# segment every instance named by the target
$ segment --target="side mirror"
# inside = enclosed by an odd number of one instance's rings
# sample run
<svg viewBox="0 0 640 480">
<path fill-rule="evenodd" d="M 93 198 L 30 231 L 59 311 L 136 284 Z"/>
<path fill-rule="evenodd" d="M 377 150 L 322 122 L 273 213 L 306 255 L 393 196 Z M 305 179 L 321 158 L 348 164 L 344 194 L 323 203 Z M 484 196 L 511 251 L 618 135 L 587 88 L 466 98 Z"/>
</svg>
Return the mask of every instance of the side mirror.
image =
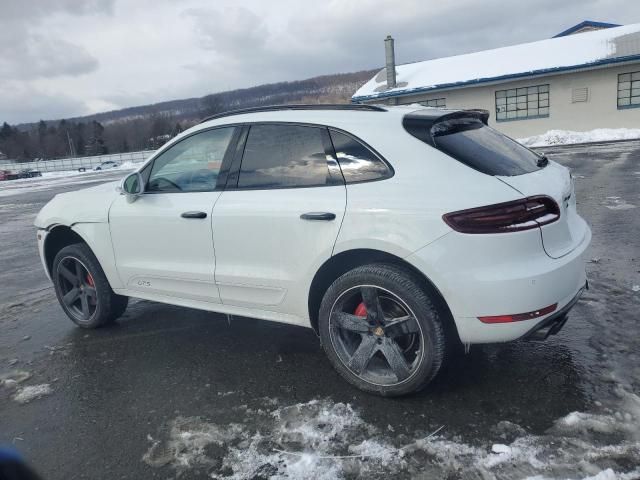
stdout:
<svg viewBox="0 0 640 480">
<path fill-rule="evenodd" d="M 144 181 L 141 174 L 138 172 L 134 172 L 123 179 L 122 183 L 118 188 L 121 194 L 126 195 L 127 201 L 131 203 L 135 201 L 138 197 L 144 193 Z"/>
</svg>

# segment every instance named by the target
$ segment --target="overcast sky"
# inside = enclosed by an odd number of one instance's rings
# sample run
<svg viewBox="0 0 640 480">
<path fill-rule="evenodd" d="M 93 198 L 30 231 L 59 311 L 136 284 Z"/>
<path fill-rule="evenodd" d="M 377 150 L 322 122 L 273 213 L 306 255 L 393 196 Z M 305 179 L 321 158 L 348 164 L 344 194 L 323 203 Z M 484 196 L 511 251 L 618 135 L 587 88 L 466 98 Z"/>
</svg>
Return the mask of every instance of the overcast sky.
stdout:
<svg viewBox="0 0 640 480">
<path fill-rule="evenodd" d="M 396 57 L 399 64 L 547 38 L 585 19 L 626 24 L 640 22 L 640 3 L 636 0 L 459 0 L 453 1 L 431 0 L 297 0 L 0 0 L 0 121 L 13 123 L 62 118 L 193 96 L 278 81 L 301 79 L 319 75 L 380 67 L 384 62 L 383 38 L 390 33 L 396 38 Z"/>
</svg>

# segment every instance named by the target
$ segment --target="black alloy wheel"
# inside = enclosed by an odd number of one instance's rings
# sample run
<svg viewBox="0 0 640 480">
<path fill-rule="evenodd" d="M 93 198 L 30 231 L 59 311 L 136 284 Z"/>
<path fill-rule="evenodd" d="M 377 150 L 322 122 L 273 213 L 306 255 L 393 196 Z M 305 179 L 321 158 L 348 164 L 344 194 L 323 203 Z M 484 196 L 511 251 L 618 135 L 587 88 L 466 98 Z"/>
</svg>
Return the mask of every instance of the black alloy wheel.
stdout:
<svg viewBox="0 0 640 480">
<path fill-rule="evenodd" d="M 84 243 L 78 243 L 64 247 L 59 251 L 54 259 L 51 270 L 51 275 L 59 302 L 68 317 L 79 326 L 85 328 L 96 328 L 112 322 L 124 313 L 128 304 L 128 297 L 115 294 L 112 289 L 100 264 L 88 245 Z"/>
<path fill-rule="evenodd" d="M 79 321 L 85 322 L 89 321 L 96 311 L 97 305 L 97 294 L 93 277 L 86 266 L 79 259 L 69 256 L 63 258 L 58 264 L 56 273 L 62 301 L 72 315 Z"/>
<path fill-rule="evenodd" d="M 383 288 L 371 285 L 361 285 L 344 292 L 336 301 L 329 318 L 332 343 L 341 361 L 355 374 L 369 383 L 386 386 L 393 385 L 406 380 L 413 374 L 423 352 L 422 335 L 416 317 L 400 298 Z"/>
<path fill-rule="evenodd" d="M 335 369 L 349 382 L 362 390 L 384 396 L 397 396 L 415 392 L 423 388 L 435 377 L 444 359 L 446 340 L 440 312 L 421 279 L 410 270 L 394 264 L 369 264 L 354 268 L 336 279 L 326 292 L 321 303 L 318 320 L 319 333 L 324 350 Z"/>
</svg>

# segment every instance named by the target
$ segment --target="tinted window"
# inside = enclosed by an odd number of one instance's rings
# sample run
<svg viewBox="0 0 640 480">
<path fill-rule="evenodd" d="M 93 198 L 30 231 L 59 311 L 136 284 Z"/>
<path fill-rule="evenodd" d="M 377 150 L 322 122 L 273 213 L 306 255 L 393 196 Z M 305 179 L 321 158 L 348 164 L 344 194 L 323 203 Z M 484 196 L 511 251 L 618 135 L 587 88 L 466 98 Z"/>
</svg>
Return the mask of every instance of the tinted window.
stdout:
<svg viewBox="0 0 640 480">
<path fill-rule="evenodd" d="M 242 188 L 272 188 L 317 186 L 326 185 L 329 181 L 329 171 L 323 141 L 323 129 L 312 127 L 289 125 L 253 125 L 250 130 L 246 143 L 240 171 L 238 186 Z"/>
<path fill-rule="evenodd" d="M 387 165 L 361 143 L 346 135 L 335 131 L 330 131 L 331 137 L 342 172 L 346 182 L 349 183 L 374 180 L 388 177 L 390 173 Z"/>
<path fill-rule="evenodd" d="M 436 123 L 432 128 L 433 139 L 436 147 L 457 160 L 480 172 L 491 175 L 514 176 L 532 172 L 540 168 L 537 164 L 541 157 L 515 141 L 475 119 L 459 119 Z"/>
<path fill-rule="evenodd" d="M 172 146 L 155 159 L 152 166 L 146 190 L 150 192 L 177 192 L 200 191 L 211 191 L 215 189 L 218 176 L 224 156 L 234 132 L 234 127 L 229 127 L 205 131 L 191 136 Z"/>
</svg>

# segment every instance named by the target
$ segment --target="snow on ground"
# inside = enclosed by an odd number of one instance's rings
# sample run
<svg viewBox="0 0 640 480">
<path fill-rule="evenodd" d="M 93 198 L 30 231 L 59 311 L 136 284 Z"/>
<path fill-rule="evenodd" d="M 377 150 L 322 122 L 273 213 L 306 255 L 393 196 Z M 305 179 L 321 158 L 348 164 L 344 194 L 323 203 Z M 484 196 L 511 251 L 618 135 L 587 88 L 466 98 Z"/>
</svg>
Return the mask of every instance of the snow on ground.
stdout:
<svg viewBox="0 0 640 480">
<path fill-rule="evenodd" d="M 49 384 L 43 384 L 27 386 L 22 387 L 20 384 L 25 381 L 31 378 L 31 373 L 23 370 L 14 370 L 0 375 L 0 386 L 13 393 L 12 397 L 14 401 L 23 404 L 28 403 L 31 401 L 51 394 L 52 390 Z"/>
<path fill-rule="evenodd" d="M 41 385 L 26 386 L 19 389 L 13 397 L 16 402 L 24 404 L 36 399 L 49 395 L 53 392 L 49 384 L 39 384 Z"/>
<path fill-rule="evenodd" d="M 123 177 L 129 172 L 141 165 L 140 163 L 125 162 L 118 167 L 100 171 L 88 170 L 84 172 L 75 171 L 65 171 L 43 172 L 42 177 L 29 178 L 0 182 L 0 197 L 9 196 L 41 190 L 47 190 L 54 187 L 69 185 L 80 185 L 102 181 L 115 180 Z"/>
<path fill-rule="evenodd" d="M 430 478 L 474 478 L 497 479 L 528 478 L 537 480 L 556 478 L 601 480 L 638 478 L 640 472 L 640 398 L 631 392 L 621 391 L 627 411 L 592 413 L 574 412 L 560 419 L 543 435 L 528 435 L 520 426 L 502 421 L 494 430 L 497 440 L 514 439 L 509 442 L 471 445 L 456 437 L 447 438 L 446 425 L 443 431 L 425 424 L 424 434 L 414 438 L 380 430 L 368 423 L 350 405 L 325 399 L 283 406 L 278 402 L 266 402 L 262 409 L 251 409 L 244 405 L 235 407 L 229 423 L 218 424 L 199 417 L 179 417 L 169 422 L 159 433 L 158 438 L 148 437 L 151 445 L 142 460 L 152 467 L 170 466 L 178 475 L 191 470 L 206 472 L 211 478 L 224 479 L 271 478 L 275 479 L 310 478 L 321 480 L 348 478 L 385 478 L 390 476 Z"/>
<path fill-rule="evenodd" d="M 565 130 L 550 130 L 543 134 L 518 139 L 519 142 L 529 147 L 533 147 L 587 143 L 612 141 L 625 140 L 640 139 L 640 129 L 633 129 L 625 128 L 613 129 L 603 128 L 584 132 L 571 131 Z"/>
<path fill-rule="evenodd" d="M 10 388 L 9 389 L 15 388 L 22 382 L 27 380 L 31 377 L 31 373 L 26 371 L 20 370 L 14 370 L 7 373 L 0 375 L 0 387 Z"/>
</svg>

